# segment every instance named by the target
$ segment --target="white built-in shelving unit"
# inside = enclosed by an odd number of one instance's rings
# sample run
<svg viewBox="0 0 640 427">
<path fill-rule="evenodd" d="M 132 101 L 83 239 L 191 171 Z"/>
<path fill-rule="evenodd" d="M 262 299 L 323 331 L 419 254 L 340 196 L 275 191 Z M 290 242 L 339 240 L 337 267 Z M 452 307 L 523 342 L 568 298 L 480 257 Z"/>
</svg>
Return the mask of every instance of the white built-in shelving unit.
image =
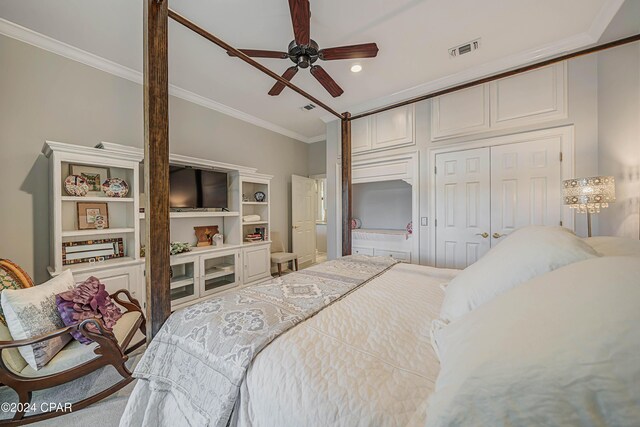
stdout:
<svg viewBox="0 0 640 427">
<path fill-rule="evenodd" d="M 67 269 L 71 269 L 76 280 L 83 280 L 90 276 L 96 276 L 106 285 L 109 291 L 125 288 L 142 301 L 146 300 L 144 279 L 145 269 L 141 248 L 145 240 L 145 227 L 146 213 L 143 208 L 143 177 L 142 170 L 143 150 L 106 142 L 92 148 L 63 143 L 47 141 L 42 152 L 49 158 L 51 178 L 51 229 L 50 274 L 56 275 Z M 190 252 L 171 256 L 172 276 L 170 286 L 172 309 L 178 309 L 228 289 L 257 282 L 270 277 L 270 184 L 271 176 L 257 173 L 257 169 L 180 155 L 170 155 L 170 164 L 218 171 L 228 174 L 228 211 L 198 210 L 171 211 L 170 216 L 171 241 L 195 244 L 194 226 L 217 226 L 225 242 L 219 246 L 192 247 Z M 125 198 L 113 198 L 95 191 L 83 197 L 67 195 L 64 189 L 64 180 L 70 173 L 70 165 L 80 165 L 107 169 L 109 176 L 123 178 L 131 188 Z M 63 265 L 62 248 L 63 242 L 75 242 L 122 237 L 125 256 L 97 262 Z M 79 230 L 76 204 L 81 202 L 107 202 L 109 228 L 101 230 Z M 264 229 L 265 240 L 257 242 L 246 242 L 245 236 L 257 227 Z M 266 200 L 262 202 L 253 201 L 256 191 L 265 192 Z M 244 215 L 260 215 L 260 221 L 243 222 Z M 243 203 L 242 193 L 250 200 Z"/>
</svg>

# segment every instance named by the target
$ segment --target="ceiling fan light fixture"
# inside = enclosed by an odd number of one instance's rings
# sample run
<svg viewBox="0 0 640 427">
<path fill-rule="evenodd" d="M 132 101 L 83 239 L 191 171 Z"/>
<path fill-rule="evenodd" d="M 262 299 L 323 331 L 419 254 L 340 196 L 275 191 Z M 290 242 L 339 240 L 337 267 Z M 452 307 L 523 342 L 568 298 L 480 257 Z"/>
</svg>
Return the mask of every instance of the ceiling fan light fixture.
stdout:
<svg viewBox="0 0 640 427">
<path fill-rule="evenodd" d="M 362 66 L 359 64 L 353 64 L 350 69 L 352 73 L 357 73 L 361 71 L 362 71 Z"/>
</svg>

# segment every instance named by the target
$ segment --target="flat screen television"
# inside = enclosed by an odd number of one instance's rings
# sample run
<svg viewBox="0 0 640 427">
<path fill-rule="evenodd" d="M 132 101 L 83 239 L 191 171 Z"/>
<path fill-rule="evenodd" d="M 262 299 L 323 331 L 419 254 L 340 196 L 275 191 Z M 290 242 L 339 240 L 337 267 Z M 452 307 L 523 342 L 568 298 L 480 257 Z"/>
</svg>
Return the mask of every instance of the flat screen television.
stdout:
<svg viewBox="0 0 640 427">
<path fill-rule="evenodd" d="M 227 173 L 177 166 L 170 166 L 170 207 L 173 209 L 209 209 L 216 208 L 227 209 Z"/>
</svg>

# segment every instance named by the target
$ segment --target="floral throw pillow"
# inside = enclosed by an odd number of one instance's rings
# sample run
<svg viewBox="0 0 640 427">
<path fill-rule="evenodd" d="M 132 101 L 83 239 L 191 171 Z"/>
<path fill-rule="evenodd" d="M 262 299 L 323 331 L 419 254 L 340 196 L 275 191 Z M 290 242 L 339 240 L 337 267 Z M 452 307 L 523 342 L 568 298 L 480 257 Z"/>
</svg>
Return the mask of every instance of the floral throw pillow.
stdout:
<svg viewBox="0 0 640 427">
<path fill-rule="evenodd" d="M 21 289 L 4 289 L 0 295 L 0 300 L 10 334 L 14 340 L 27 339 L 52 332 L 65 326 L 56 308 L 55 296 L 60 293 L 73 288 L 75 285 L 72 274 L 68 269 L 62 273 L 45 283 L 40 285 Z M 35 370 L 42 368 L 72 339 L 70 335 L 65 334 L 54 338 L 33 344 L 19 347 L 18 350 L 27 363 Z"/>
<path fill-rule="evenodd" d="M 68 326 L 79 323 L 87 319 L 100 319 L 110 331 L 116 323 L 122 316 L 122 312 L 115 304 L 106 290 L 104 285 L 97 278 L 92 276 L 71 290 L 56 295 L 56 305 L 64 324 Z M 75 331 L 71 334 L 76 340 L 83 344 L 90 344 L 92 340 L 83 335 L 80 331 Z M 95 326 L 88 324 L 87 329 L 93 332 L 97 332 Z"/>
</svg>

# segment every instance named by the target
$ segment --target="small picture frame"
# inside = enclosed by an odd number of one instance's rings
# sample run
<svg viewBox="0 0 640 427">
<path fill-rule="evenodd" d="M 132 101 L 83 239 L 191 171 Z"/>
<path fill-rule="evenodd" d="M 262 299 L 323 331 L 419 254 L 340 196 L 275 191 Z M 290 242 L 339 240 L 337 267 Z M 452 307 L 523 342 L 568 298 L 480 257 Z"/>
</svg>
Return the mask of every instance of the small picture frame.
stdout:
<svg viewBox="0 0 640 427">
<path fill-rule="evenodd" d="M 109 178 L 109 169 L 97 167 L 81 165 L 71 164 L 70 167 L 70 175 L 78 175 L 84 178 L 89 186 L 89 194 L 95 195 L 102 192 L 102 183 Z"/>
<path fill-rule="evenodd" d="M 77 222 L 79 230 L 102 229 L 109 229 L 108 203 L 103 203 L 77 202 Z M 98 218 L 100 216 L 103 218 Z"/>
</svg>

